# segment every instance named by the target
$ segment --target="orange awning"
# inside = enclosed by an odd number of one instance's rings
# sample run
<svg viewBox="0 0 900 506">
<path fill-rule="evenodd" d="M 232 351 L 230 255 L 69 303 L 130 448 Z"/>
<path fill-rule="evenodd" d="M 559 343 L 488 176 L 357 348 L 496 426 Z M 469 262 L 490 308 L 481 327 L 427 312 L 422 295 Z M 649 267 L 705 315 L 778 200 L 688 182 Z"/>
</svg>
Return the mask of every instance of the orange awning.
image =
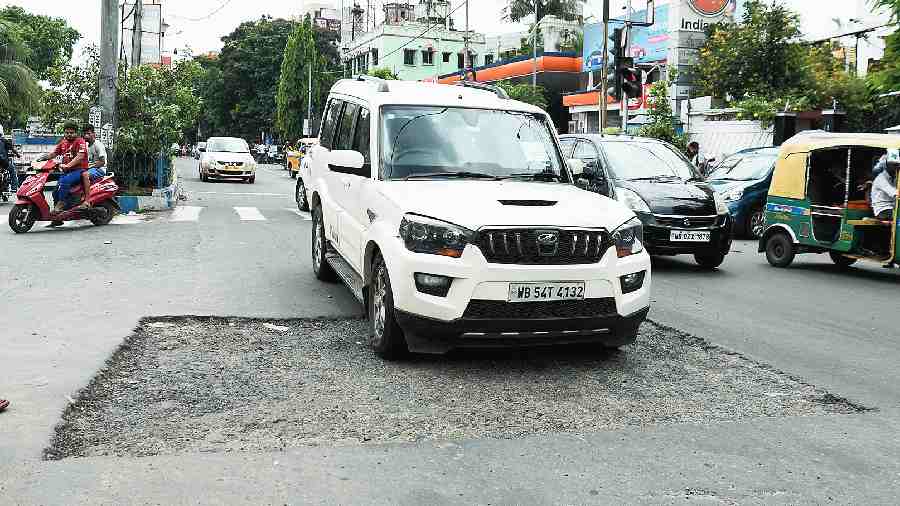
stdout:
<svg viewBox="0 0 900 506">
<path fill-rule="evenodd" d="M 580 106 L 597 105 L 599 104 L 599 91 L 591 91 L 593 92 L 588 92 L 563 96 L 563 105 L 566 107 Z M 607 96 L 607 104 L 612 104 L 617 103 L 613 96 Z"/>
</svg>

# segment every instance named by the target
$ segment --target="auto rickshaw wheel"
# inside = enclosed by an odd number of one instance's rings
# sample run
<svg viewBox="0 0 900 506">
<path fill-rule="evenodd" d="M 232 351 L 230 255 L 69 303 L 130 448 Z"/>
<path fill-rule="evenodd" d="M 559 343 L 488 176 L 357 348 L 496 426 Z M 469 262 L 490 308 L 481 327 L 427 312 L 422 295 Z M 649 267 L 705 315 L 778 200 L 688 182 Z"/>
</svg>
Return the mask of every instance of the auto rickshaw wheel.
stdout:
<svg viewBox="0 0 900 506">
<path fill-rule="evenodd" d="M 794 245 L 791 239 L 786 233 L 778 232 L 769 237 L 766 243 L 766 259 L 773 267 L 780 268 L 784 268 L 789 266 L 793 262 L 796 252 Z"/>
<path fill-rule="evenodd" d="M 837 252 L 831 251 L 830 250 L 829 254 L 831 258 L 835 265 L 841 268 L 847 268 L 851 266 L 857 262 L 857 259 L 845 256 Z"/>
</svg>

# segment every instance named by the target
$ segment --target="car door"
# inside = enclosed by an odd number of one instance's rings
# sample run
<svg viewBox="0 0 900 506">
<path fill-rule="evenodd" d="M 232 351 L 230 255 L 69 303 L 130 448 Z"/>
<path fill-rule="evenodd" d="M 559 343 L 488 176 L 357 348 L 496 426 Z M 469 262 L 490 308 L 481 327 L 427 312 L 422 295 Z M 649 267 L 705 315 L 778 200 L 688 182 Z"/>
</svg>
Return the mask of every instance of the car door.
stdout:
<svg viewBox="0 0 900 506">
<path fill-rule="evenodd" d="M 371 162 L 370 158 L 371 126 L 372 119 L 369 109 L 364 106 L 359 106 L 355 123 L 355 128 L 350 148 L 361 153 L 365 162 L 363 168 L 346 175 L 345 182 L 346 186 L 341 198 L 345 200 L 342 206 L 345 212 L 341 230 L 342 236 L 342 241 L 346 248 L 348 260 L 358 272 L 363 273 L 365 239 L 370 221 L 368 201 L 364 196 L 372 183 Z"/>
<path fill-rule="evenodd" d="M 341 210 L 341 222 L 339 234 L 340 252 L 354 268 L 359 269 L 359 263 L 356 258 L 360 240 L 358 236 L 359 226 L 353 224 L 354 208 L 361 204 L 350 196 L 354 184 L 358 185 L 362 172 L 358 169 L 333 165 L 329 168 L 335 176 L 334 180 L 339 184 L 339 188 L 335 188 L 333 193 Z M 354 102 L 346 101 L 335 137 L 334 150 L 353 150 L 357 122 L 359 115 L 360 105 Z"/>
<path fill-rule="evenodd" d="M 319 144 L 313 147 L 308 153 L 309 163 L 320 199 L 327 237 L 334 246 L 339 248 L 340 238 L 339 232 L 341 219 L 341 212 L 336 193 L 342 191 L 343 184 L 342 175 L 331 171 L 329 167 L 330 157 L 341 121 L 344 107 L 344 101 L 333 97 L 328 104 L 322 124 Z"/>
<path fill-rule="evenodd" d="M 572 158 L 580 160 L 584 163 L 585 169 L 585 175 L 588 183 L 585 189 L 611 197 L 614 197 L 611 185 L 601 157 L 597 148 L 592 141 L 580 138 L 575 146 Z"/>
</svg>

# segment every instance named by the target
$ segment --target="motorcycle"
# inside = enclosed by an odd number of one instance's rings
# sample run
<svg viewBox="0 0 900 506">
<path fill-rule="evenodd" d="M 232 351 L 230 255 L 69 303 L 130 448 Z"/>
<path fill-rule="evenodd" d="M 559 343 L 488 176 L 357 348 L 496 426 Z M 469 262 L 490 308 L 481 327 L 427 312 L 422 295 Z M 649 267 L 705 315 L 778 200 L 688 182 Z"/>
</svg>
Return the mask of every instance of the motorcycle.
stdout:
<svg viewBox="0 0 900 506">
<path fill-rule="evenodd" d="M 50 160 L 45 163 L 36 162 L 31 166 L 38 172 L 25 180 L 20 186 L 16 194 L 17 200 L 9 215 L 9 226 L 16 233 L 27 233 L 37 221 L 62 221 L 88 220 L 97 226 L 107 225 L 120 210 L 115 198 L 119 188 L 112 176 L 108 175 L 92 182 L 87 199 L 90 208 L 70 207 L 59 213 L 54 213 L 44 194 L 44 189 L 51 175 L 59 164 L 54 160 Z M 82 184 L 76 184 L 67 199 L 79 196 L 83 193 Z"/>
</svg>

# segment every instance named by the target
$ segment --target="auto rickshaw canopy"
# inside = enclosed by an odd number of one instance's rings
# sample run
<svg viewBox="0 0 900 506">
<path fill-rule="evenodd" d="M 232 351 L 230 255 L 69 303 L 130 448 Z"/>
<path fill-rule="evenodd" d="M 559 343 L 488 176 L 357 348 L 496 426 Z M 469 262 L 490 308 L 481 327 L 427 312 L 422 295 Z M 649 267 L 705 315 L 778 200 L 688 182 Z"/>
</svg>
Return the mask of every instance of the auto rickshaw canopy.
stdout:
<svg viewBox="0 0 900 506">
<path fill-rule="evenodd" d="M 795 199 L 804 199 L 806 195 L 808 162 L 810 153 L 820 150 L 840 148 L 864 147 L 886 149 L 900 149 L 900 135 L 861 133 L 839 133 L 816 132 L 812 133 L 801 133 L 791 138 L 783 144 L 777 160 L 769 193 L 770 196 Z"/>
</svg>

